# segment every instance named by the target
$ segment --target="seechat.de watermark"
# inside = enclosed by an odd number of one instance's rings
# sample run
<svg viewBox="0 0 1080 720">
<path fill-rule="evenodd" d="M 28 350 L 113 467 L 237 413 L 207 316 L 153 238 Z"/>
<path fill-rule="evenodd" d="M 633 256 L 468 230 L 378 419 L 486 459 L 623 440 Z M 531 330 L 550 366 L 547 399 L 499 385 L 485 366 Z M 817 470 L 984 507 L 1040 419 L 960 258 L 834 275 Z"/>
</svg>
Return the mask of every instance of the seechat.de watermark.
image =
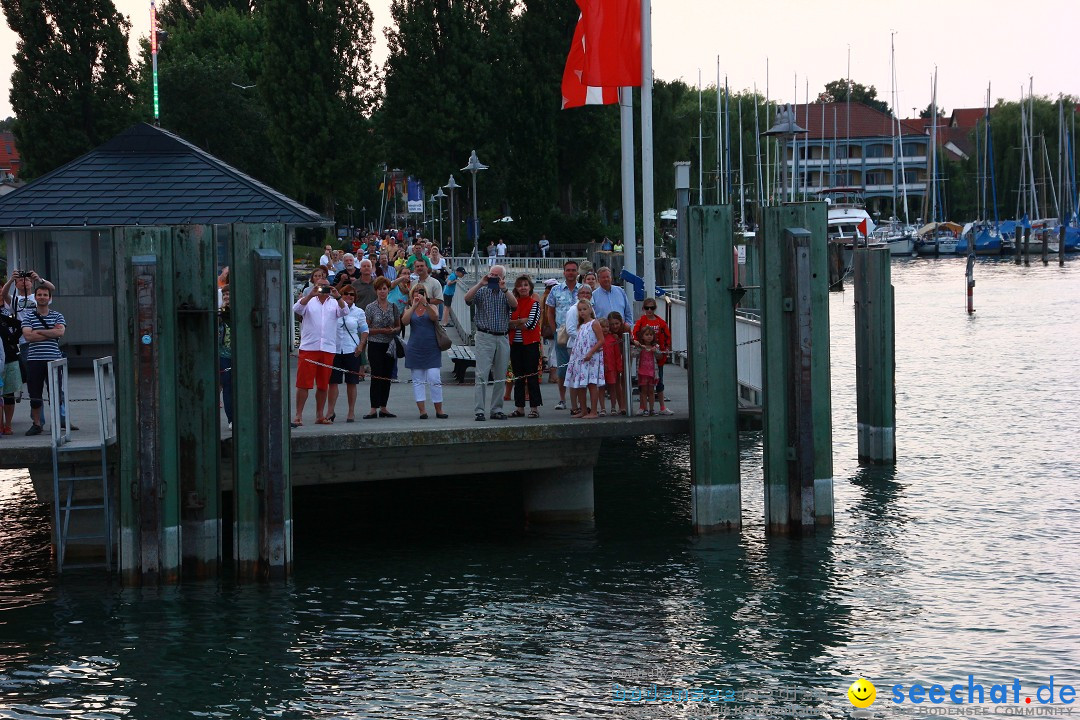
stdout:
<svg viewBox="0 0 1080 720">
<path fill-rule="evenodd" d="M 895 706 L 917 707 L 926 714 L 974 714 L 964 711 L 980 709 L 983 713 L 1027 715 L 1032 714 L 1071 714 L 1076 698 L 1076 691 L 1073 685 L 1065 683 L 1051 674 L 1048 681 L 1037 686 L 1025 685 L 1017 677 L 1005 682 L 992 683 L 978 680 L 970 673 L 964 682 L 897 683 L 889 687 L 889 695 L 880 699 Z M 868 709 L 878 698 L 877 688 L 866 678 L 858 678 L 848 689 L 848 699 L 855 708 Z"/>
</svg>

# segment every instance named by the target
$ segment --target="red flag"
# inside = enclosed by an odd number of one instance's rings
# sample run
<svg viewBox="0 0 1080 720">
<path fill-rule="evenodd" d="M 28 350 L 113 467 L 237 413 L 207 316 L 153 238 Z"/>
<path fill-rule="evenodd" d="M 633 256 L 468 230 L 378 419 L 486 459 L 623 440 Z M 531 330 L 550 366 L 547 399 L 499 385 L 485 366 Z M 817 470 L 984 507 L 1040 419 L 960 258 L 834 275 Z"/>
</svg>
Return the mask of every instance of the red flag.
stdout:
<svg viewBox="0 0 1080 720">
<path fill-rule="evenodd" d="M 641 11 L 640 0 L 577 0 L 585 26 L 584 46 L 585 60 L 581 81 L 586 85 L 600 87 L 641 86 L 642 57 L 641 38 Z"/>
<path fill-rule="evenodd" d="M 607 87 L 591 87 L 584 84 L 581 79 L 586 60 L 585 37 L 585 21 L 583 15 L 578 21 L 562 78 L 562 108 L 564 109 L 593 104 L 613 104 L 618 102 L 618 93 L 617 86 Z"/>
<path fill-rule="evenodd" d="M 863 219 L 857 226 L 858 231 L 865 237 L 868 237 L 869 234 L 868 219 Z"/>
</svg>

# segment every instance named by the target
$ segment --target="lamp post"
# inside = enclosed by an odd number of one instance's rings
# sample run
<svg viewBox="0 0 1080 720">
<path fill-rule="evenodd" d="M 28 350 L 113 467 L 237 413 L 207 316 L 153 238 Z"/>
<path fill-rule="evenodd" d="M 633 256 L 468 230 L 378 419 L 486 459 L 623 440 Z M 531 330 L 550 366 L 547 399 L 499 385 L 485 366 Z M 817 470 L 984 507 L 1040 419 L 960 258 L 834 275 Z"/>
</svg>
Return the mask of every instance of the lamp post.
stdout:
<svg viewBox="0 0 1080 720">
<path fill-rule="evenodd" d="M 456 236 L 454 190 L 462 186 L 457 184 L 453 175 L 451 175 L 448 182 L 444 187 L 450 190 L 450 209 L 451 231 L 451 258 L 456 254 Z"/>
<path fill-rule="evenodd" d="M 807 130 L 797 125 L 793 108 L 789 105 L 778 107 L 774 124 L 771 128 L 763 133 L 763 136 L 776 137 L 782 141 L 783 152 L 781 164 L 781 176 L 782 186 L 781 203 L 788 194 L 787 169 L 788 165 L 786 155 L 787 143 L 798 134 L 805 134 Z"/>
<path fill-rule="evenodd" d="M 427 202 L 430 208 L 429 215 L 432 226 L 430 230 L 430 236 L 434 241 L 435 233 L 435 225 L 434 206 L 437 201 L 435 195 L 431 194 Z"/>
<path fill-rule="evenodd" d="M 478 258 L 479 236 L 479 232 L 480 226 L 478 218 L 476 186 L 476 176 L 478 172 L 489 168 L 479 161 L 475 149 L 471 153 L 468 163 L 462 170 L 471 172 L 472 176 L 472 197 L 473 213 L 472 220 L 474 224 L 474 241 L 473 256 Z"/>
<path fill-rule="evenodd" d="M 433 196 L 438 202 L 439 235 L 439 242 L 440 248 L 446 249 L 443 246 L 444 239 L 443 232 L 443 217 L 441 204 L 444 197 L 447 197 L 440 186 L 437 191 Z"/>
</svg>

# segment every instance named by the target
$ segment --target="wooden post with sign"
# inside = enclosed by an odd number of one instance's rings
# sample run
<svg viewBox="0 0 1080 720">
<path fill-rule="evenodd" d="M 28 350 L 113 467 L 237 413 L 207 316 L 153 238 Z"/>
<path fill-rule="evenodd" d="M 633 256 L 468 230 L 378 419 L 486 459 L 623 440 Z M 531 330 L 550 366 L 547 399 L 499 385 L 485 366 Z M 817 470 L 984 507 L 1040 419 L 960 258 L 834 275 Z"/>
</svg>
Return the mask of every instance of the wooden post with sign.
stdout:
<svg viewBox="0 0 1080 720">
<path fill-rule="evenodd" d="M 833 514 L 832 445 L 828 294 L 827 206 L 823 203 L 797 203 L 765 208 L 762 226 L 763 277 L 762 358 L 766 529 L 771 533 L 812 532 L 815 524 L 832 524 Z"/>
</svg>

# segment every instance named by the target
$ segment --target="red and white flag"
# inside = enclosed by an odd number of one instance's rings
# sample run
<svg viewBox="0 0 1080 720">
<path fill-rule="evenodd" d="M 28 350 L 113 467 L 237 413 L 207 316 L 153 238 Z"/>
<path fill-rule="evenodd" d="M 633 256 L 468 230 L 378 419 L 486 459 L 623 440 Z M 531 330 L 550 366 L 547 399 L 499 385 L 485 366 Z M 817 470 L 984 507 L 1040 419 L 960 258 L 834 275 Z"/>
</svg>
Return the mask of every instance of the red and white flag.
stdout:
<svg viewBox="0 0 1080 720">
<path fill-rule="evenodd" d="M 618 102 L 618 86 L 641 86 L 641 21 L 640 0 L 577 0 L 581 13 L 575 31 L 562 78 L 562 109 L 592 104 L 613 104 Z"/>
<path fill-rule="evenodd" d="M 868 237 L 870 231 L 868 226 L 869 220 L 864 218 L 857 226 L 858 231 L 864 236 L 862 237 Z"/>
</svg>

